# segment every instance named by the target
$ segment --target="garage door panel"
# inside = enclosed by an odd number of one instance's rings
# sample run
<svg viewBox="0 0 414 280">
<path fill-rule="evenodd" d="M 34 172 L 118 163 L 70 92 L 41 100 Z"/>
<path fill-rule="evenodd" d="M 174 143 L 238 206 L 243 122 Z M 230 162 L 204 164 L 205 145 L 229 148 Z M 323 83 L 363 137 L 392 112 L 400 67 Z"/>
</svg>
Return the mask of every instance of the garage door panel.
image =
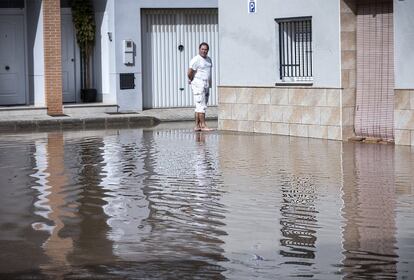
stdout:
<svg viewBox="0 0 414 280">
<path fill-rule="evenodd" d="M 213 87 L 211 93 L 211 100 L 210 105 L 217 105 L 216 89 L 218 56 L 217 57 L 218 45 L 218 18 L 216 9 L 201 9 L 197 10 L 189 9 L 170 9 L 166 10 L 158 9 L 143 10 L 142 19 L 142 41 L 143 73 L 143 99 L 144 108 L 193 107 L 193 100 L 190 88 L 187 81 L 187 71 L 190 59 L 198 53 L 198 45 L 204 41 L 209 43 L 211 50 L 209 54 L 213 61 Z"/>
</svg>

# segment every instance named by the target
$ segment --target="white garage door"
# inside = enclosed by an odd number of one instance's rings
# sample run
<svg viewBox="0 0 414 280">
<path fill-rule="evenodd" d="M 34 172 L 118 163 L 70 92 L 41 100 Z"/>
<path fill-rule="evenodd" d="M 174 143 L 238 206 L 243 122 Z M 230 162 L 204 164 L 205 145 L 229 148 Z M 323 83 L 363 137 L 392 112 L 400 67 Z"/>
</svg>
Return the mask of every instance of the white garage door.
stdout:
<svg viewBox="0 0 414 280">
<path fill-rule="evenodd" d="M 207 42 L 210 46 L 209 56 L 211 57 L 213 64 L 213 83 L 209 103 L 209 105 L 217 105 L 217 98 L 216 87 L 218 76 L 218 14 L 217 9 L 144 9 L 142 12 L 142 31 L 143 89 L 143 104 L 144 108 L 156 108 L 189 107 L 193 106 L 193 99 L 186 75 L 190 59 L 198 53 L 198 47 L 201 42 Z"/>
</svg>

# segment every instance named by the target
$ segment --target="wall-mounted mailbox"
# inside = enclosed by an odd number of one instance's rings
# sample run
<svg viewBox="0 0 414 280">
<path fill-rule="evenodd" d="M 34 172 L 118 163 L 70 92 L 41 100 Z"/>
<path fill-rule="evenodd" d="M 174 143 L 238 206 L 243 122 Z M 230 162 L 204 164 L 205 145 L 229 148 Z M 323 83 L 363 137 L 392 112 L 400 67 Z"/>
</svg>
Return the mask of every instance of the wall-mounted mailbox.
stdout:
<svg viewBox="0 0 414 280">
<path fill-rule="evenodd" d="M 123 63 L 128 66 L 130 66 L 134 65 L 134 55 L 135 57 L 134 42 L 131 40 L 123 40 L 122 44 L 123 46 Z"/>
<path fill-rule="evenodd" d="M 120 76 L 120 89 L 123 90 L 130 89 L 134 89 L 135 87 L 135 77 L 134 73 L 121 73 Z"/>
</svg>

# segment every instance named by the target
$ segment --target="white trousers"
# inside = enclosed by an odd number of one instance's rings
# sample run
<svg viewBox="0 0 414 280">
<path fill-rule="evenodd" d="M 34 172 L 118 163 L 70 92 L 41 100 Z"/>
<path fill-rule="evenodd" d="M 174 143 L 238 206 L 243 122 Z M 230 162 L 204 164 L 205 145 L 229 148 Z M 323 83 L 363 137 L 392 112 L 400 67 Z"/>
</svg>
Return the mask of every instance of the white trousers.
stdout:
<svg viewBox="0 0 414 280">
<path fill-rule="evenodd" d="M 195 112 L 198 113 L 206 113 L 207 105 L 209 97 L 209 88 L 192 87 L 194 97 L 195 107 Z"/>
</svg>

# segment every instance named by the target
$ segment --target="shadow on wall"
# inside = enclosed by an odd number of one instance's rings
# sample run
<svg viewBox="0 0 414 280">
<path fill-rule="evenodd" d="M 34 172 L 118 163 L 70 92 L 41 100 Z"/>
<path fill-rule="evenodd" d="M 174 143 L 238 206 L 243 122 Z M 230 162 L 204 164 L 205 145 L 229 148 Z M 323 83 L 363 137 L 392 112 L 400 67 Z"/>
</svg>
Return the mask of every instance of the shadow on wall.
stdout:
<svg viewBox="0 0 414 280">
<path fill-rule="evenodd" d="M 109 57 L 105 57 L 106 61 L 103 61 L 102 58 L 104 54 L 104 50 L 108 49 L 109 45 L 112 40 L 107 33 L 110 31 L 108 16 L 109 15 L 105 12 L 109 9 L 108 5 L 109 5 L 107 0 L 94 0 L 93 4 L 95 12 L 96 34 L 95 43 L 95 48 L 92 65 L 93 69 L 93 79 L 92 83 L 98 92 L 97 101 L 102 103 L 103 99 L 103 93 L 108 93 L 110 87 L 104 84 L 109 81 L 109 77 L 103 77 L 104 73 L 103 68 L 107 63 Z"/>
<path fill-rule="evenodd" d="M 342 0 L 345 5 L 356 15 L 357 11 L 356 6 L 356 0 Z"/>
</svg>

